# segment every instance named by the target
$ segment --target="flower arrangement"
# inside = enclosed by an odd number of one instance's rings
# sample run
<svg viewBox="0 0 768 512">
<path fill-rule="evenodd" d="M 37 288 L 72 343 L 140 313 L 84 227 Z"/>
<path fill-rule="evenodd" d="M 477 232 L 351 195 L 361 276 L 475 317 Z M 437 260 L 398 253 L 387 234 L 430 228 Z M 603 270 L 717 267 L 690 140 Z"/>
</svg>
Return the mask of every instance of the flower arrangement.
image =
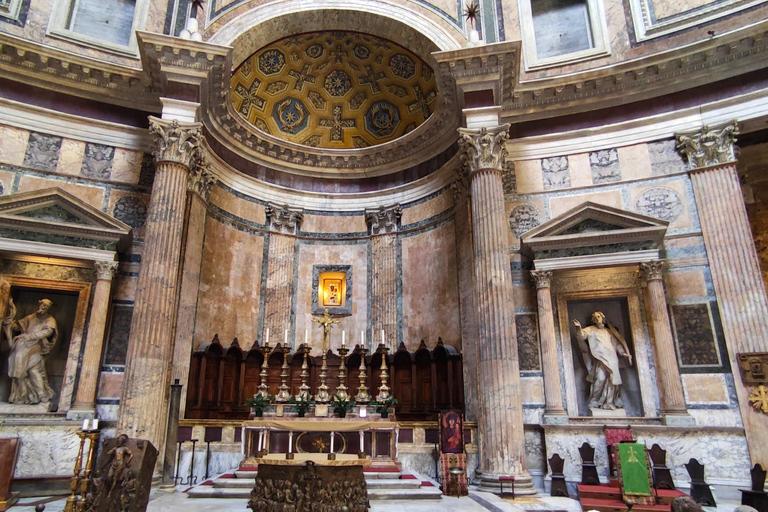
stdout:
<svg viewBox="0 0 768 512">
<path fill-rule="evenodd" d="M 259 417 L 263 416 L 263 411 L 271 404 L 275 397 L 269 394 L 263 395 L 262 393 L 258 393 L 247 400 L 245 405 L 250 406 L 253 411 L 255 416 Z"/>
<path fill-rule="evenodd" d="M 389 408 L 398 405 L 398 400 L 394 396 L 390 395 L 385 399 L 381 401 L 374 401 L 369 404 L 374 408 L 374 412 L 380 413 L 382 418 L 388 418 Z"/>
<path fill-rule="evenodd" d="M 299 417 L 304 417 L 306 413 L 311 407 L 315 405 L 315 402 L 309 399 L 307 395 L 302 395 L 298 401 L 294 396 L 289 399 L 289 404 L 293 405 L 297 412 Z"/>
<path fill-rule="evenodd" d="M 342 399 L 339 395 L 334 395 L 330 404 L 334 411 L 340 418 L 344 418 L 347 412 L 351 411 L 356 405 L 355 401 L 347 399 L 347 400 Z"/>
</svg>

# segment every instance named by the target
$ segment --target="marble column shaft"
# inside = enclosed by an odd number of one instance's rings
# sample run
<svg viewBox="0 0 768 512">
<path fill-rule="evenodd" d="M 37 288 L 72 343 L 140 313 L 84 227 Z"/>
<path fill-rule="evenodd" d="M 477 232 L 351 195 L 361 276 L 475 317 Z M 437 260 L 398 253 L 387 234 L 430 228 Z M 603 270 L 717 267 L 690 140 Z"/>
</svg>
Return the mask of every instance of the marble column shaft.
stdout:
<svg viewBox="0 0 768 512">
<path fill-rule="evenodd" d="M 661 415 L 676 414 L 688 415 L 686 408 L 674 345 L 674 341 L 667 306 L 662 273 L 662 261 L 653 261 L 640 264 L 641 273 L 646 283 L 651 319 L 650 325 L 653 335 L 653 345 L 659 385 L 661 408 Z"/>
<path fill-rule="evenodd" d="M 543 271 L 530 271 L 536 283 L 539 331 L 542 350 L 542 359 L 545 393 L 545 414 L 549 415 L 562 416 L 566 415 L 563 405 L 556 334 L 555 327 L 550 285 L 553 271 Z"/>
<path fill-rule="evenodd" d="M 386 234 L 372 237 L 371 246 L 371 347 L 376 348 L 381 341 L 381 330 L 385 332 L 386 345 L 392 354 L 397 348 L 398 321 L 397 300 L 397 277 L 398 273 L 397 256 L 397 234 Z"/>
<path fill-rule="evenodd" d="M 86 340 L 77 392 L 73 410 L 95 411 L 95 404 L 98 380 L 99 376 L 107 322 L 113 278 L 118 264 L 113 261 L 99 261 L 94 264 L 96 272 L 96 281 Z"/>
<path fill-rule="evenodd" d="M 461 321 L 462 357 L 463 365 L 465 416 L 468 421 L 477 421 L 479 416 L 478 393 L 477 340 L 477 331 L 475 317 L 474 284 L 474 267 L 472 237 L 469 208 L 470 204 L 466 197 L 455 197 L 455 225 L 459 288 L 459 304 Z"/>
<path fill-rule="evenodd" d="M 743 352 L 765 352 L 768 348 L 768 303 L 735 163 L 731 162 L 691 171 L 691 180 L 696 200 L 713 282 L 716 293 L 737 394 L 752 462 L 768 467 L 768 415 L 755 411 L 748 402 L 749 389 L 743 384 L 736 355 Z"/>
<path fill-rule="evenodd" d="M 270 345 L 282 344 L 284 339 L 284 329 L 291 329 L 291 319 L 293 278 L 294 270 L 295 237 L 276 233 L 270 233 L 269 238 L 267 269 L 266 296 L 264 315 L 264 328 L 270 328 Z"/>
<path fill-rule="evenodd" d="M 156 153 L 156 171 L 145 228 L 145 251 L 142 256 L 127 355 L 127 361 L 117 428 L 118 433 L 148 440 L 162 453 L 166 427 L 170 358 L 173 351 L 174 329 L 176 324 L 177 300 L 188 172 L 198 155 L 199 139 L 199 125 L 182 125 L 151 118 L 152 124 L 151 131 L 156 135 L 158 146 Z"/>
</svg>

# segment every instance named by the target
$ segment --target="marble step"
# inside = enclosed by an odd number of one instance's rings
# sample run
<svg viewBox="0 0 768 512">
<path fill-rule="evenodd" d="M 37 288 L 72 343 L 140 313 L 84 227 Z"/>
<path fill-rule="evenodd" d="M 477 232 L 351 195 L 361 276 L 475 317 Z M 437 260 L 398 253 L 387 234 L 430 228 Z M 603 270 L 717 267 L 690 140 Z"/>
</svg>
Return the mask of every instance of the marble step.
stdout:
<svg viewBox="0 0 768 512">
<path fill-rule="evenodd" d="M 374 479 L 397 480 L 401 478 L 402 474 L 401 472 L 393 471 L 365 471 L 364 473 L 367 481 Z M 258 472 L 256 471 L 238 470 L 234 472 L 237 478 L 241 478 L 253 480 L 257 476 Z"/>
<path fill-rule="evenodd" d="M 402 479 L 398 480 L 388 479 L 375 479 L 366 478 L 366 482 L 369 489 L 380 489 L 384 488 L 395 489 L 417 489 L 421 486 L 421 482 L 417 479 Z M 220 478 L 213 481 L 213 487 L 218 488 L 246 488 L 251 489 L 254 485 L 254 479 L 250 478 Z"/>
<path fill-rule="evenodd" d="M 430 486 L 425 487 L 396 489 L 392 488 L 381 488 L 369 489 L 368 495 L 370 500 L 399 500 L 422 499 L 440 499 L 442 493 L 438 488 Z M 250 499 L 251 487 L 215 487 L 211 485 L 200 485 L 188 490 L 187 494 L 189 498 L 214 498 L 237 499 Z"/>
</svg>

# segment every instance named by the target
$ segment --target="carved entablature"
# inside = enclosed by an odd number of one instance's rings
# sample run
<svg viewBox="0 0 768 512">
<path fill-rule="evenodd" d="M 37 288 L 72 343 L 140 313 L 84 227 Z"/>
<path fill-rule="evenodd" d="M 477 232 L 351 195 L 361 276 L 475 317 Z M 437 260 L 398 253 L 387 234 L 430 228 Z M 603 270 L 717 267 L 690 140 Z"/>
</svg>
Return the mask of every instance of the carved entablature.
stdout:
<svg viewBox="0 0 768 512">
<path fill-rule="evenodd" d="M 211 186 L 216 182 L 216 176 L 212 173 L 210 164 L 201 159 L 200 161 L 196 162 L 188 175 L 188 191 L 189 191 L 198 195 L 206 202 L 209 198 Z"/>
<path fill-rule="evenodd" d="M 292 235 L 298 234 L 303 217 L 303 211 L 296 209 L 290 209 L 287 205 L 281 206 L 270 204 L 266 207 L 266 213 L 268 220 L 268 226 L 271 231 L 276 233 Z"/>
<path fill-rule="evenodd" d="M 505 160 L 507 153 L 505 143 L 508 138 L 509 123 L 499 126 L 488 128 L 484 127 L 479 129 L 459 128 L 460 135 L 459 144 L 460 150 L 466 157 L 469 167 L 470 173 L 486 169 L 496 169 L 500 171 L 506 167 Z"/>
<path fill-rule="evenodd" d="M 547 270 L 573 268 L 593 268 L 617 265 L 635 265 L 649 262 L 651 270 L 656 269 L 656 260 L 659 260 L 659 250 L 669 222 L 612 207 L 586 202 L 581 205 L 525 233 L 521 240 L 522 248 L 533 255 L 535 268 L 539 270 Z"/>
<path fill-rule="evenodd" d="M 192 168 L 196 161 L 202 158 L 200 147 L 202 137 L 200 129 L 202 125 L 198 123 L 181 123 L 177 120 L 167 121 L 150 115 L 150 133 L 155 137 L 155 149 L 153 153 L 157 162 L 172 162 L 181 164 L 188 168 Z"/>
<path fill-rule="evenodd" d="M 399 204 L 391 207 L 381 207 L 377 210 L 366 210 L 365 214 L 366 220 L 369 226 L 372 235 L 382 235 L 396 232 L 398 229 L 399 220 L 402 214 L 402 208 Z"/>
<path fill-rule="evenodd" d="M 737 355 L 740 371 L 742 376 L 742 380 L 745 385 L 756 385 L 768 383 L 768 353 L 741 353 Z"/>
<path fill-rule="evenodd" d="M 676 134 L 677 148 L 688 160 L 689 168 L 694 169 L 736 161 L 735 136 L 739 134 L 737 125 L 735 120 L 726 124 L 713 127 L 704 126 L 701 131 Z"/>
</svg>

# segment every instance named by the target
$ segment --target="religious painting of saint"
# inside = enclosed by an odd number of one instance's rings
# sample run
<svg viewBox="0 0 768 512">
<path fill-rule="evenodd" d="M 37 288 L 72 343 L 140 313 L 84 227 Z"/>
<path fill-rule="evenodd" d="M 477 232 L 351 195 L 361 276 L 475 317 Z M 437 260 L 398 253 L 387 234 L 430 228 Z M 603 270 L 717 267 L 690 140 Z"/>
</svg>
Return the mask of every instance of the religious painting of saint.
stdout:
<svg viewBox="0 0 768 512">
<path fill-rule="evenodd" d="M 342 284 L 341 279 L 326 279 L 324 282 L 324 302 L 323 306 L 329 307 L 342 306 L 341 294 Z"/>
<path fill-rule="evenodd" d="M 440 418 L 440 448 L 442 453 L 464 453 L 463 438 L 463 424 L 461 412 L 456 410 L 446 410 L 441 413 Z"/>
</svg>

